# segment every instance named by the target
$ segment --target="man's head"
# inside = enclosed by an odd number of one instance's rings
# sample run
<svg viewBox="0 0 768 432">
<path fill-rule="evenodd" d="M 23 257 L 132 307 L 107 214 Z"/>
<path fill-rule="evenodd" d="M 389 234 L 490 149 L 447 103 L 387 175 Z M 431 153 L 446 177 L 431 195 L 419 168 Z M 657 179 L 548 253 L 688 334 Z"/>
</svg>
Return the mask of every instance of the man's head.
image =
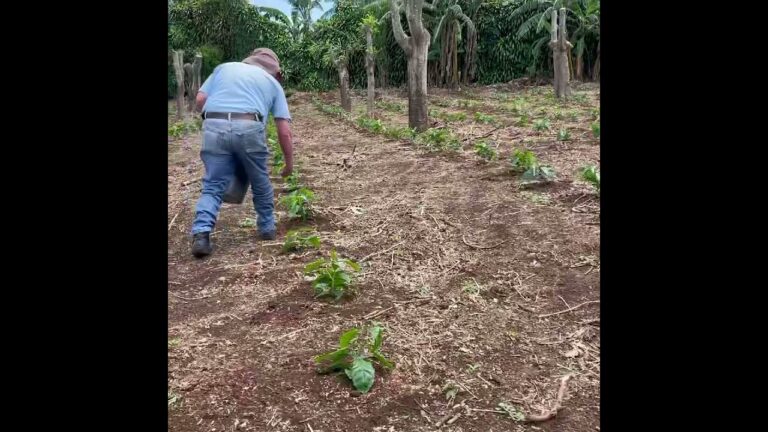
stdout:
<svg viewBox="0 0 768 432">
<path fill-rule="evenodd" d="M 279 60 L 276 54 L 269 48 L 256 48 L 249 56 L 243 60 L 244 63 L 260 67 L 266 71 L 280 82 L 282 81 L 282 76 L 279 63 Z"/>
</svg>

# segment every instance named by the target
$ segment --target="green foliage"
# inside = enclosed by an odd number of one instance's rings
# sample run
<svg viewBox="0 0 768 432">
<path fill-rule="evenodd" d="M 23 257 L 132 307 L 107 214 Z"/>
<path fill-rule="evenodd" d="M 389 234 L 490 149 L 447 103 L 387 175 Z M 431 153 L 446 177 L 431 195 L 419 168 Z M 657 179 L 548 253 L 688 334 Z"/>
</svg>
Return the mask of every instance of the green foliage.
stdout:
<svg viewBox="0 0 768 432">
<path fill-rule="evenodd" d="M 522 172 L 521 183 L 526 184 L 545 182 L 552 181 L 555 177 L 555 172 L 552 167 L 544 165 L 540 165 L 537 158 L 534 153 L 529 150 L 515 150 L 510 160 L 512 166 L 512 170 L 518 172 Z"/>
<path fill-rule="evenodd" d="M 475 147 L 475 153 L 480 157 L 486 160 L 494 160 L 497 158 L 497 154 L 496 150 L 492 148 L 483 140 L 476 142 Z"/>
<path fill-rule="evenodd" d="M 520 117 L 517 123 L 517 125 L 521 127 L 525 127 L 529 125 L 530 123 L 530 114 L 526 112 L 522 112 L 521 114 L 520 112 Z"/>
<path fill-rule="evenodd" d="M 596 166 L 592 165 L 588 165 L 582 169 L 580 173 L 582 180 L 589 182 L 596 190 L 599 195 L 600 189 L 600 171 Z"/>
<path fill-rule="evenodd" d="M 396 102 L 382 101 L 376 101 L 376 106 L 381 109 L 388 111 L 400 113 L 404 112 L 405 110 L 404 106 L 400 103 Z"/>
<path fill-rule="evenodd" d="M 386 369 L 392 369 L 396 366 L 382 354 L 381 349 L 385 330 L 381 326 L 375 325 L 367 331 L 367 327 L 359 328 L 352 328 L 341 335 L 337 349 L 315 357 L 314 360 L 319 367 L 318 372 L 325 373 L 343 371 L 350 380 L 355 388 L 362 393 L 366 393 L 372 388 L 375 378 L 375 370 L 373 366 L 375 363 Z"/>
<path fill-rule="evenodd" d="M 548 119 L 544 118 L 545 119 L 540 119 L 535 121 L 533 126 L 535 131 L 542 131 L 549 130 L 550 128 L 550 122 Z"/>
<path fill-rule="evenodd" d="M 313 276 L 312 285 L 316 297 L 330 296 L 338 300 L 348 293 L 348 289 L 352 283 L 352 272 L 358 272 L 362 269 L 354 260 L 339 258 L 335 250 L 332 250 L 329 259 L 325 259 L 321 258 L 306 265 L 303 273 Z"/>
<path fill-rule="evenodd" d="M 210 45 L 205 45 L 200 48 L 200 52 L 203 58 L 202 60 L 201 77 L 203 81 L 212 73 L 216 66 L 222 63 L 224 58 L 222 50 L 220 48 Z"/>
<path fill-rule="evenodd" d="M 595 138 L 600 138 L 600 122 L 598 121 L 596 121 L 591 124 L 591 129 Z"/>
<path fill-rule="evenodd" d="M 313 191 L 308 188 L 304 187 L 290 193 L 287 195 L 281 198 L 281 202 L 287 209 L 289 213 L 289 218 L 299 218 L 302 220 L 307 220 L 312 213 L 311 205 L 315 197 Z"/>
<path fill-rule="evenodd" d="M 240 227 L 245 228 L 253 228 L 257 226 L 257 222 L 256 219 L 247 217 L 241 221 L 240 226 Z"/>
<path fill-rule="evenodd" d="M 466 120 L 467 116 L 465 112 L 450 112 L 442 111 L 435 109 L 431 109 L 429 112 L 429 117 L 439 118 L 447 122 L 451 122 L 460 121 Z"/>
<path fill-rule="evenodd" d="M 529 150 L 515 150 L 512 156 L 510 161 L 514 170 L 517 170 L 523 172 L 532 168 L 538 165 L 538 160 L 534 153 Z"/>
<path fill-rule="evenodd" d="M 560 141 L 568 141 L 571 139 L 571 135 L 569 130 L 567 129 L 561 129 L 558 131 L 558 135 L 557 139 Z"/>
<path fill-rule="evenodd" d="M 293 191 L 301 187 L 300 180 L 300 175 L 298 167 L 294 167 L 291 174 L 285 178 L 285 180 L 289 190 Z"/>
<path fill-rule="evenodd" d="M 168 409 L 170 410 L 174 409 L 178 406 L 182 399 L 182 397 L 171 390 L 169 388 L 168 393 Z"/>
<path fill-rule="evenodd" d="M 384 127 L 381 121 L 377 119 L 374 119 L 366 117 L 359 117 L 356 122 L 357 126 L 370 132 L 377 134 L 384 133 Z"/>
<path fill-rule="evenodd" d="M 475 112 L 474 117 L 475 121 L 478 122 L 485 124 L 495 123 L 496 122 L 496 118 L 492 115 L 488 115 L 480 112 Z"/>
<path fill-rule="evenodd" d="M 191 133 L 197 132 L 201 129 L 201 125 L 199 121 L 194 120 L 192 121 L 180 121 L 174 123 L 168 127 L 168 135 L 176 139 L 180 138 L 186 134 Z"/>
<path fill-rule="evenodd" d="M 282 249 L 284 253 L 300 251 L 311 247 L 318 248 L 320 247 L 320 237 L 309 228 L 303 228 L 296 230 L 292 230 L 287 233 Z"/>
<path fill-rule="evenodd" d="M 407 127 L 392 128 L 386 127 L 383 134 L 389 138 L 396 139 L 413 139 L 417 135 L 417 131 L 415 129 L 411 129 Z"/>
<path fill-rule="evenodd" d="M 505 402 L 501 402 L 497 405 L 500 410 L 505 412 L 512 420 L 520 422 L 524 421 L 526 417 L 524 413 L 521 410 L 510 404 Z"/>
<path fill-rule="evenodd" d="M 429 151 L 435 152 L 440 151 L 456 151 L 460 149 L 461 145 L 458 139 L 447 128 L 432 128 L 423 132 L 415 137 L 415 142 L 424 147 Z"/>
</svg>

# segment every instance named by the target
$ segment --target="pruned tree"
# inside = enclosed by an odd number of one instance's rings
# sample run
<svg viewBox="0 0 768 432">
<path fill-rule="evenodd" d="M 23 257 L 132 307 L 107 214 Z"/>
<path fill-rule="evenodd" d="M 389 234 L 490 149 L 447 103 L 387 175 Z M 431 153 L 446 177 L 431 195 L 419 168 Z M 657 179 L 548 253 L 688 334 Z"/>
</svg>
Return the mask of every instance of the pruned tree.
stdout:
<svg viewBox="0 0 768 432">
<path fill-rule="evenodd" d="M 339 77 L 340 97 L 340 101 L 342 108 L 348 112 L 351 112 L 351 97 L 349 89 L 349 74 L 348 69 L 349 53 L 338 45 L 332 45 L 327 50 L 324 59 L 327 64 L 333 65 L 336 69 Z"/>
<path fill-rule="evenodd" d="M 184 112 L 184 79 L 183 58 L 184 50 L 176 50 L 172 52 L 173 58 L 173 64 L 177 85 L 176 108 L 176 117 L 178 121 L 182 120 Z"/>
<path fill-rule="evenodd" d="M 375 50 L 373 44 L 373 33 L 377 31 L 377 19 L 372 15 L 367 15 L 363 20 L 362 25 L 366 38 L 366 46 L 365 61 L 367 76 L 367 114 L 370 118 L 374 116 L 375 84 Z"/>
<path fill-rule="evenodd" d="M 431 35 L 424 26 L 422 18 L 424 0 L 389 0 L 390 10 L 390 16 L 394 37 L 398 44 L 403 50 L 407 59 L 407 74 L 409 109 L 409 127 L 424 131 L 428 126 L 427 87 L 427 58 Z M 400 12 L 404 9 L 410 35 L 406 35 L 400 20 Z"/>
<path fill-rule="evenodd" d="M 566 20 L 566 8 L 560 8 L 559 23 L 557 10 L 552 9 L 551 36 L 550 43 L 553 53 L 554 77 L 554 85 L 555 95 L 558 99 L 562 98 L 567 99 L 571 93 L 569 82 L 570 78 L 570 71 L 568 53 L 572 45 L 567 39 Z"/>
<path fill-rule="evenodd" d="M 195 111 L 195 101 L 197 93 L 201 85 L 202 54 L 197 53 L 192 64 L 188 63 L 184 65 L 185 80 L 185 84 L 187 95 L 187 102 L 188 104 L 187 109 L 190 113 Z"/>
</svg>

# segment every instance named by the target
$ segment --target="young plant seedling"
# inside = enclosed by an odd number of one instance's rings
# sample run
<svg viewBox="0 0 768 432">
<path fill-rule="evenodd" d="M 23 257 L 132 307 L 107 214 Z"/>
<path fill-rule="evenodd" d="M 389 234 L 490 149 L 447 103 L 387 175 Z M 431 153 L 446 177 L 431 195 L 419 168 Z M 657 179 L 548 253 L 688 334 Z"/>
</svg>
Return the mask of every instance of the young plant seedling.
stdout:
<svg viewBox="0 0 768 432">
<path fill-rule="evenodd" d="M 283 246 L 283 253 L 295 252 L 310 248 L 310 247 L 319 248 L 321 242 L 320 237 L 309 228 L 305 228 L 297 230 L 292 230 L 287 233 Z"/>
<path fill-rule="evenodd" d="M 595 165 L 589 165 L 581 169 L 581 179 L 591 184 L 595 189 L 599 196 L 600 190 L 600 171 Z"/>
<path fill-rule="evenodd" d="M 392 369 L 396 366 L 381 353 L 384 329 L 379 326 L 373 326 L 368 333 L 364 329 L 354 328 L 342 334 L 339 340 L 339 345 L 336 350 L 317 356 L 313 359 L 320 367 L 317 372 L 324 373 L 344 371 L 356 389 L 362 393 L 366 393 L 372 388 L 375 378 L 374 362 L 385 369 Z"/>
<path fill-rule="evenodd" d="M 480 123 L 487 124 L 495 123 L 496 119 L 493 115 L 489 115 L 479 112 L 475 112 L 474 117 L 475 121 Z"/>
<path fill-rule="evenodd" d="M 384 133 L 384 127 L 381 121 L 377 119 L 374 119 L 366 117 L 361 117 L 357 119 L 357 126 L 370 132 L 377 134 Z"/>
<path fill-rule="evenodd" d="M 528 150 L 516 150 L 513 154 L 510 162 L 514 171 L 522 172 L 521 180 L 521 184 L 529 184 L 547 182 L 552 181 L 555 177 L 555 172 L 552 167 L 544 165 L 540 165 L 534 153 Z"/>
<path fill-rule="evenodd" d="M 358 263 L 353 260 L 339 258 L 335 250 L 331 250 L 330 259 L 325 259 L 321 258 L 306 265 L 304 270 L 304 274 L 312 276 L 312 285 L 316 297 L 321 297 L 328 296 L 333 297 L 337 301 L 347 294 L 353 281 L 353 272 L 359 272 L 361 268 Z"/>
<path fill-rule="evenodd" d="M 241 221 L 240 226 L 242 228 L 252 228 L 256 227 L 257 224 L 255 219 L 246 217 Z"/>
<path fill-rule="evenodd" d="M 518 126 L 523 127 L 528 126 L 530 123 L 530 117 L 529 113 L 522 111 L 524 112 L 520 112 L 520 116 L 521 116 L 517 123 Z"/>
<path fill-rule="evenodd" d="M 424 146 L 429 151 L 455 151 L 461 148 L 461 144 L 457 138 L 451 134 L 449 130 L 444 128 L 431 128 L 420 134 L 416 138 L 416 142 Z"/>
<path fill-rule="evenodd" d="M 314 201 L 314 192 L 306 187 L 299 188 L 301 189 L 296 190 L 281 198 L 281 202 L 287 209 L 289 213 L 289 218 L 299 218 L 302 220 L 307 220 L 312 213 L 311 203 Z"/>
<path fill-rule="evenodd" d="M 571 139 L 571 135 L 569 130 L 567 129 L 560 129 L 558 132 L 558 140 L 561 141 L 568 141 Z"/>
<path fill-rule="evenodd" d="M 600 122 L 598 121 L 596 121 L 591 124 L 591 128 L 593 133 L 593 136 L 596 138 L 600 138 Z"/>
<path fill-rule="evenodd" d="M 494 160 L 497 158 L 497 154 L 495 150 L 488 145 L 484 140 L 479 140 L 475 145 L 475 153 L 480 157 L 488 161 Z"/>
<path fill-rule="evenodd" d="M 533 126 L 535 131 L 542 131 L 549 130 L 550 128 L 550 122 L 548 119 L 544 118 L 535 121 Z"/>
</svg>

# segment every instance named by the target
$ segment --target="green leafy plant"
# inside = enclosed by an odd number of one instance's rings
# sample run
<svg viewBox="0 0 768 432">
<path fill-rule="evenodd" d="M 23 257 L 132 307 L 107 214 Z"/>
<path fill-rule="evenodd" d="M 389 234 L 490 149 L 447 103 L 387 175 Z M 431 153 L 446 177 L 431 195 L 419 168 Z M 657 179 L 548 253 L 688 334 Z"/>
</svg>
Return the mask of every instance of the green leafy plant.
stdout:
<svg viewBox="0 0 768 432">
<path fill-rule="evenodd" d="M 575 93 L 571 95 L 571 97 L 574 101 L 579 103 L 582 104 L 587 103 L 587 98 L 586 94 L 580 93 Z"/>
<path fill-rule="evenodd" d="M 592 165 L 585 166 L 587 167 L 582 168 L 580 173 L 582 180 L 589 182 L 596 190 L 599 195 L 600 189 L 600 171 L 596 166 Z"/>
<path fill-rule="evenodd" d="M 560 141 L 567 141 L 571 139 L 571 135 L 569 130 L 567 129 L 561 129 L 558 131 L 558 135 L 557 139 Z"/>
<path fill-rule="evenodd" d="M 341 335 L 337 349 L 333 351 L 317 356 L 313 359 L 319 366 L 318 373 L 325 373 L 343 371 L 352 382 L 354 388 L 363 393 L 367 393 L 373 386 L 375 378 L 374 362 L 385 369 L 392 369 L 396 366 L 381 353 L 384 330 L 381 326 L 375 325 L 367 333 L 365 328 L 352 328 Z"/>
<path fill-rule="evenodd" d="M 475 112 L 474 117 L 475 121 L 478 122 L 485 124 L 495 123 L 496 119 L 494 115 L 489 115 L 479 112 Z"/>
<path fill-rule="evenodd" d="M 455 151 L 461 148 L 459 140 L 446 128 L 431 128 L 417 135 L 415 139 L 417 143 L 422 145 L 430 151 Z"/>
<path fill-rule="evenodd" d="M 416 130 L 405 127 L 396 128 L 392 128 L 386 127 L 383 134 L 389 138 L 396 139 L 401 139 L 412 138 L 416 136 Z"/>
<path fill-rule="evenodd" d="M 348 291 L 352 283 L 352 274 L 361 270 L 359 264 L 353 260 L 340 258 L 337 254 L 335 250 L 332 250 L 328 259 L 321 258 L 306 265 L 304 270 L 304 274 L 312 276 L 312 285 L 316 297 L 330 296 L 337 300 L 344 296 Z"/>
<path fill-rule="evenodd" d="M 381 109 L 388 111 L 395 112 L 404 112 L 404 107 L 401 103 L 395 102 L 391 102 L 383 100 L 376 102 L 376 106 Z"/>
<path fill-rule="evenodd" d="M 177 406 L 181 400 L 181 396 L 169 389 L 168 394 L 168 407 L 169 409 L 173 409 L 177 407 Z"/>
<path fill-rule="evenodd" d="M 591 129 L 595 138 L 599 138 L 600 136 L 600 122 L 598 121 L 596 121 L 591 124 Z"/>
<path fill-rule="evenodd" d="M 480 157 L 486 160 L 493 160 L 497 158 L 497 154 L 496 150 L 490 147 L 484 140 L 479 140 L 475 145 L 475 153 Z"/>
<path fill-rule="evenodd" d="M 544 118 L 545 119 L 540 119 L 535 121 L 533 126 L 535 131 L 542 131 L 549 130 L 550 128 L 550 122 L 548 119 Z"/>
<path fill-rule="evenodd" d="M 284 253 L 299 251 L 310 248 L 310 247 L 319 248 L 321 243 L 320 238 L 312 229 L 304 228 L 302 229 L 292 230 L 287 233 L 282 249 Z"/>
<path fill-rule="evenodd" d="M 556 109 L 553 114 L 553 119 L 557 120 L 561 120 L 565 117 L 564 116 L 561 110 L 557 109 Z"/>
<path fill-rule="evenodd" d="M 466 113 L 462 112 L 456 112 L 454 113 L 444 113 L 443 117 L 442 118 L 446 121 L 450 122 L 461 121 L 466 120 L 467 116 Z"/>
<path fill-rule="evenodd" d="M 460 107 L 465 108 L 473 108 L 479 105 L 475 101 L 463 99 L 458 101 L 457 105 Z"/>
<path fill-rule="evenodd" d="M 598 120 L 600 116 L 600 110 L 599 108 L 595 108 L 591 110 L 591 118 L 594 120 Z"/>
<path fill-rule="evenodd" d="M 516 421 L 524 421 L 526 417 L 524 413 L 520 410 L 514 406 L 508 403 L 504 402 L 500 402 L 497 406 L 501 410 L 508 414 L 510 418 Z"/>
<path fill-rule="evenodd" d="M 522 172 L 521 183 L 526 184 L 552 181 L 555 177 L 555 172 L 552 167 L 544 165 L 540 165 L 537 158 L 534 153 L 529 150 L 516 150 L 513 154 L 510 161 L 513 171 Z"/>
<path fill-rule="evenodd" d="M 197 121 L 187 122 L 189 121 L 180 121 L 173 124 L 168 127 L 168 135 L 176 139 L 180 138 L 186 134 L 191 133 L 198 132 L 201 128 L 201 124 Z"/>
<path fill-rule="evenodd" d="M 356 122 L 358 127 L 359 127 L 373 133 L 379 134 L 384 132 L 384 127 L 381 121 L 377 119 L 373 119 L 368 117 L 359 117 Z"/>
<path fill-rule="evenodd" d="M 240 227 L 245 228 L 252 228 L 256 227 L 257 223 L 255 219 L 246 217 L 241 221 L 240 226 Z"/>
<path fill-rule="evenodd" d="M 520 118 L 517 123 L 518 126 L 523 127 L 528 126 L 530 123 L 530 117 L 529 113 L 525 112 L 520 112 Z"/>
<path fill-rule="evenodd" d="M 298 168 L 295 166 L 291 174 L 285 178 L 286 184 L 291 191 L 298 189 L 302 186 L 299 184 L 300 174 Z"/>
<path fill-rule="evenodd" d="M 305 220 L 312 214 L 311 203 L 315 200 L 314 192 L 308 188 L 302 187 L 281 198 L 281 202 L 288 210 L 290 218 L 298 218 Z"/>
</svg>

